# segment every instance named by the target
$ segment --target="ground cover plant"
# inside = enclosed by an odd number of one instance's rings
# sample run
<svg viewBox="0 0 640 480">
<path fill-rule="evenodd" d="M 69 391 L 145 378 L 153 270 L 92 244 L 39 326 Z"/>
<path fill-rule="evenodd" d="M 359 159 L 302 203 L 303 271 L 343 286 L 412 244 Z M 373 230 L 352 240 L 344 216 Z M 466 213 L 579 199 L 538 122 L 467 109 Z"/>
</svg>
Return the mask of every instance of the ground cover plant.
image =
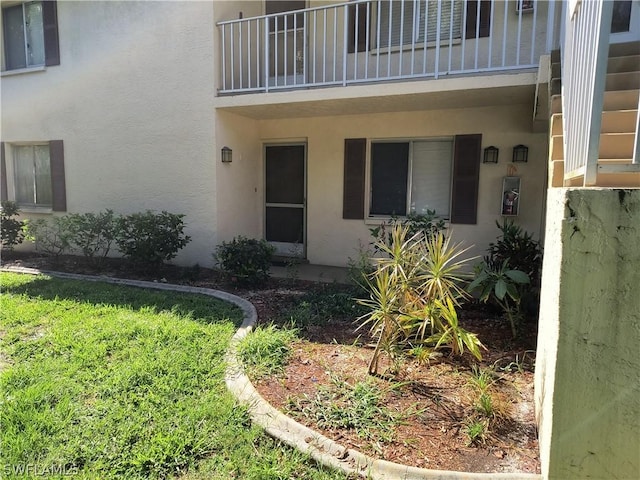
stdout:
<svg viewBox="0 0 640 480">
<path fill-rule="evenodd" d="M 225 388 L 223 355 L 241 318 L 239 309 L 208 297 L 152 291 L 120 286 L 0 272 L 2 291 L 0 298 L 0 390 L 2 397 L 2 478 L 24 478 L 24 474 L 71 474 L 83 478 L 139 478 L 278 479 L 293 478 L 316 479 L 343 478 L 337 473 L 323 471 L 301 455 L 273 441 L 251 425 L 246 410 L 236 404 Z"/>
<path fill-rule="evenodd" d="M 14 252 L 3 257 L 4 264 L 36 267 L 178 283 L 228 290 L 250 300 L 258 310 L 260 328 L 268 338 L 272 330 L 289 336 L 291 325 L 296 326 L 290 344 L 276 338 L 278 354 L 266 359 L 277 366 L 269 375 L 257 375 L 251 367 L 247 370 L 260 394 L 276 407 L 349 448 L 355 448 L 374 457 L 431 469 L 479 472 L 540 472 L 533 404 L 533 367 L 535 360 L 535 323 L 514 339 L 499 307 L 471 300 L 456 310 L 458 326 L 474 333 L 487 349 L 482 351 L 482 361 L 467 352 L 460 356 L 450 356 L 448 348 L 437 351 L 419 346 L 402 350 L 393 363 L 386 354 L 380 359 L 378 376 L 370 376 L 367 369 L 376 340 L 366 329 L 357 330 L 355 319 L 365 313 L 354 298 L 362 298 L 362 289 L 352 286 L 303 282 L 294 276 L 284 279 L 271 279 L 259 289 L 230 283 L 216 271 L 196 266 L 185 268 L 166 265 L 154 273 L 131 269 L 125 260 L 108 258 L 100 269 L 79 257 L 62 257 L 54 265 L 52 259 Z M 246 462 L 246 457 L 215 453 L 197 463 L 183 478 L 341 478 L 334 471 L 323 477 L 312 477 L 307 463 L 289 461 L 291 453 L 267 437 L 259 434 L 253 442 L 259 460 Z M 488 389 L 476 387 L 475 376 L 488 378 Z M 227 466 L 236 462 L 247 463 L 246 468 L 233 470 Z M 371 436 L 366 434 L 378 424 L 384 428 Z M 239 449 L 245 451 L 246 441 L 238 441 Z M 257 348 L 269 344 L 273 339 L 266 338 Z M 284 471 L 280 465 L 299 465 Z"/>
</svg>

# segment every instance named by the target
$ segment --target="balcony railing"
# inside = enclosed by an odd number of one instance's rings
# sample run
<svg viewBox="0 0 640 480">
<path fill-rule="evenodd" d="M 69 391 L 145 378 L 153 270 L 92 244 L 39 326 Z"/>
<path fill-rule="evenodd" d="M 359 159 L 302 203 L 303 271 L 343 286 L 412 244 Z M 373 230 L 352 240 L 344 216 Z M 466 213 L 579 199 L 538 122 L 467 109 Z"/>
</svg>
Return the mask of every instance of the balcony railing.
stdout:
<svg viewBox="0 0 640 480">
<path fill-rule="evenodd" d="M 242 19 L 219 22 L 221 53 L 221 76 L 219 92 L 225 94 L 271 91 L 275 90 L 346 85 L 370 82 L 433 78 L 457 74 L 476 74 L 514 70 L 524 70 L 537 67 L 540 55 L 548 52 L 548 33 L 554 29 L 552 2 L 529 1 L 431 0 L 360 0 L 351 2 Z"/>
</svg>

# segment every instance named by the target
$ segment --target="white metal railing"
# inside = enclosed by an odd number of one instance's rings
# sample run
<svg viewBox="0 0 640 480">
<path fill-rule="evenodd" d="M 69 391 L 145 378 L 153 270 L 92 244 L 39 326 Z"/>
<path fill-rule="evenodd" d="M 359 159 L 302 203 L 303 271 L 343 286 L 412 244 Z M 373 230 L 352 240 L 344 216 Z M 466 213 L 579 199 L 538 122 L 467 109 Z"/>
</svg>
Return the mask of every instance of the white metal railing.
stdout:
<svg viewBox="0 0 640 480">
<path fill-rule="evenodd" d="M 531 69 L 538 66 L 540 55 L 546 53 L 550 40 L 547 33 L 549 2 L 516 0 L 481 2 L 477 0 L 358 0 L 350 2 L 243 19 L 218 22 L 221 50 L 221 75 L 219 93 L 267 92 L 274 90 L 353 84 L 367 82 L 421 78 L 437 78 L 448 75 Z"/>
<path fill-rule="evenodd" d="M 613 2 L 604 0 L 589 0 L 587 1 L 572 1 L 566 3 L 563 56 L 563 96 L 564 153 L 565 163 L 565 178 L 584 175 L 584 185 L 595 185 L 597 179 L 599 148 L 604 95 L 608 57 L 610 28 L 612 19 Z"/>
</svg>

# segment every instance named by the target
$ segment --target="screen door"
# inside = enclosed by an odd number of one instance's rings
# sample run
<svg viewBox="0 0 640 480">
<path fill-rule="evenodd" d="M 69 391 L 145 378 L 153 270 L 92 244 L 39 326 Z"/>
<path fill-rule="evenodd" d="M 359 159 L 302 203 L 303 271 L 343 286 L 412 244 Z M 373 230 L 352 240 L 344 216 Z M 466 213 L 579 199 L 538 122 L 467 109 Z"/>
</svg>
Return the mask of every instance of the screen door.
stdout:
<svg viewBox="0 0 640 480">
<path fill-rule="evenodd" d="M 306 190 L 306 174 L 305 170 L 306 154 L 306 147 L 303 143 L 295 145 L 270 145 L 265 147 L 265 193 L 265 239 L 275 247 L 277 255 L 301 258 L 305 258 L 306 216 L 305 202 Z"/>
</svg>

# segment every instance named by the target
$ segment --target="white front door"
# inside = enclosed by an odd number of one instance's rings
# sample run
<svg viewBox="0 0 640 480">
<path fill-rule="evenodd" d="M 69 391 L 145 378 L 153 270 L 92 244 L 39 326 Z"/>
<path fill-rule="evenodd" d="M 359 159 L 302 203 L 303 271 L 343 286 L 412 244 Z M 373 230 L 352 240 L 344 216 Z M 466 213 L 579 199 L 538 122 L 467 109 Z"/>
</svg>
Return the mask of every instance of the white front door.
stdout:
<svg viewBox="0 0 640 480">
<path fill-rule="evenodd" d="M 612 20 L 610 42 L 613 43 L 623 43 L 635 41 L 640 41 L 640 0 L 615 0 L 613 3 L 613 16 Z"/>
</svg>

